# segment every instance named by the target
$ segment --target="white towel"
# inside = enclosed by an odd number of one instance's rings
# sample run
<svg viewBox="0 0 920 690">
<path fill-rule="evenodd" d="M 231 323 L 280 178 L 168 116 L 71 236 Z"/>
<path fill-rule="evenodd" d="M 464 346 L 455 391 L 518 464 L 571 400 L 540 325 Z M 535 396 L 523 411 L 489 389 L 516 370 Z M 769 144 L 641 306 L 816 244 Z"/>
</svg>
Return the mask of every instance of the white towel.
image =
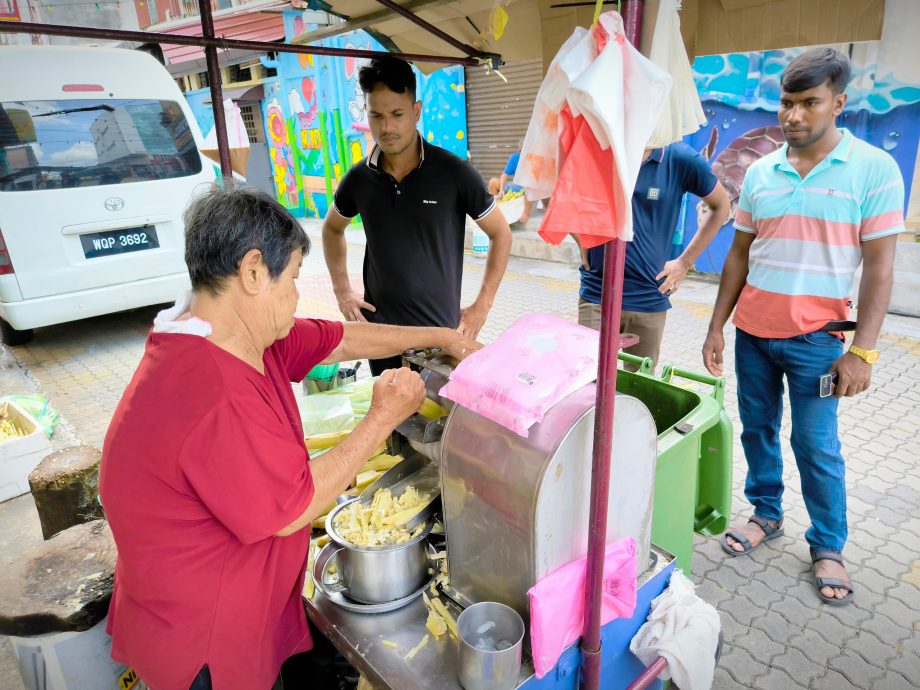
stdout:
<svg viewBox="0 0 920 690">
<path fill-rule="evenodd" d="M 630 643 L 630 650 L 648 667 L 659 655 L 668 661 L 668 668 L 661 676 L 665 679 L 672 679 L 681 690 L 708 690 L 712 686 L 715 664 L 715 657 L 721 625 L 719 615 L 715 608 L 694 593 L 694 585 L 679 569 L 671 575 L 670 586 L 652 602 L 652 609 L 648 619 L 639 630 Z"/>
<path fill-rule="evenodd" d="M 179 297 L 173 307 L 168 308 L 159 312 L 154 320 L 153 333 L 176 333 L 194 335 L 205 337 L 211 336 L 212 328 L 210 323 L 198 318 L 189 315 L 192 293 L 188 291 Z"/>
</svg>

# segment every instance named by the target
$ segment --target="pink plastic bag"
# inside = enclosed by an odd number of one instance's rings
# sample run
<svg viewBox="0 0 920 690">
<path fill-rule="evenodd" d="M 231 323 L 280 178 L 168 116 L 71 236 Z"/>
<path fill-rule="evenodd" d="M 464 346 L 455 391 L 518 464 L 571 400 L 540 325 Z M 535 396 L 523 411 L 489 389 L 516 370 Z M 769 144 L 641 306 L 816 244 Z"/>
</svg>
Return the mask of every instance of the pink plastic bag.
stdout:
<svg viewBox="0 0 920 690">
<path fill-rule="evenodd" d="M 551 314 L 528 314 L 518 320 L 494 342 L 461 362 L 451 374 L 449 382 L 439 391 L 441 395 L 525 437 L 533 424 L 540 422 L 551 407 L 569 394 L 596 379 L 599 333 Z"/>
<path fill-rule="evenodd" d="M 542 579 L 528 590 L 530 606 L 530 628 L 533 659 L 537 678 L 542 678 L 555 666 L 563 651 L 581 637 L 584 625 L 585 599 L 586 558 L 582 558 L 556 570 Z M 632 536 L 609 544 L 605 549 L 604 586 L 602 597 L 602 625 L 618 617 L 631 617 L 636 606 L 637 582 L 636 547 Z"/>
</svg>

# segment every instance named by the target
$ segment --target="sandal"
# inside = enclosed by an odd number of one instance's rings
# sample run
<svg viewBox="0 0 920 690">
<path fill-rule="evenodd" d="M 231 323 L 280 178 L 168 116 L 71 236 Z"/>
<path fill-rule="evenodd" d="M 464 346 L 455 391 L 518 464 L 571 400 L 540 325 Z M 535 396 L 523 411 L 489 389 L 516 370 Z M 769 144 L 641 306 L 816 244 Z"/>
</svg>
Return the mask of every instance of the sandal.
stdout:
<svg viewBox="0 0 920 690">
<path fill-rule="evenodd" d="M 747 522 L 757 524 L 766 536 L 754 546 L 739 530 L 728 530 L 720 541 L 723 551 L 734 557 L 751 554 L 761 543 L 783 536 L 784 532 L 781 518 L 775 526 L 765 519 L 756 515 L 752 515 Z M 730 537 L 743 546 L 741 551 L 734 549 L 732 545 L 728 543 L 726 537 Z"/>
<path fill-rule="evenodd" d="M 834 606 L 842 606 L 851 603 L 855 595 L 855 589 L 851 582 L 840 580 L 836 578 L 820 578 L 816 577 L 815 582 L 818 595 L 824 603 Z M 817 561 L 824 560 L 830 560 L 844 566 L 841 554 L 831 551 L 817 551 L 810 549 L 811 558 L 813 566 Z M 837 589 L 845 589 L 849 592 L 842 598 L 838 598 L 834 596 L 827 597 L 820 590 L 825 587 L 829 587 Z"/>
</svg>

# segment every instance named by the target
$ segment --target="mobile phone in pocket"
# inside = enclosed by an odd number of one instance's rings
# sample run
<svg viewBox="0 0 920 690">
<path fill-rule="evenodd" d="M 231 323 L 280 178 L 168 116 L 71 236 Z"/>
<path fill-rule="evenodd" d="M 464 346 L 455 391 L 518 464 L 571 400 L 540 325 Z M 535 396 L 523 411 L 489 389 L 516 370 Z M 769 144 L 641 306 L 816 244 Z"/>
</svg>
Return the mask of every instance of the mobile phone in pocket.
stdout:
<svg viewBox="0 0 920 690">
<path fill-rule="evenodd" d="M 819 395 L 821 398 L 832 396 L 834 387 L 837 383 L 838 379 L 838 372 L 830 372 L 819 376 Z"/>
</svg>

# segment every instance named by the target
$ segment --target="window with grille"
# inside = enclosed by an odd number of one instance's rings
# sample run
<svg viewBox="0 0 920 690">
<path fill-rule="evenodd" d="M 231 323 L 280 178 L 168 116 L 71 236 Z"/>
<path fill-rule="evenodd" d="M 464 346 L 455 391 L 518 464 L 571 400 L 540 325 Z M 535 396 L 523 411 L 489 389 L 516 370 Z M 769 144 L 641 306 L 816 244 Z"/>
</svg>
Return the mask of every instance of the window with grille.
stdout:
<svg viewBox="0 0 920 690">
<path fill-rule="evenodd" d="M 240 108 L 241 115 L 249 140 L 251 144 L 263 142 L 262 133 L 262 124 L 260 114 L 260 110 L 258 105 L 241 105 Z"/>
<path fill-rule="evenodd" d="M 229 65 L 230 83 L 241 82 L 246 82 L 251 80 L 251 73 L 249 67 L 242 67 L 239 65 Z"/>
</svg>

